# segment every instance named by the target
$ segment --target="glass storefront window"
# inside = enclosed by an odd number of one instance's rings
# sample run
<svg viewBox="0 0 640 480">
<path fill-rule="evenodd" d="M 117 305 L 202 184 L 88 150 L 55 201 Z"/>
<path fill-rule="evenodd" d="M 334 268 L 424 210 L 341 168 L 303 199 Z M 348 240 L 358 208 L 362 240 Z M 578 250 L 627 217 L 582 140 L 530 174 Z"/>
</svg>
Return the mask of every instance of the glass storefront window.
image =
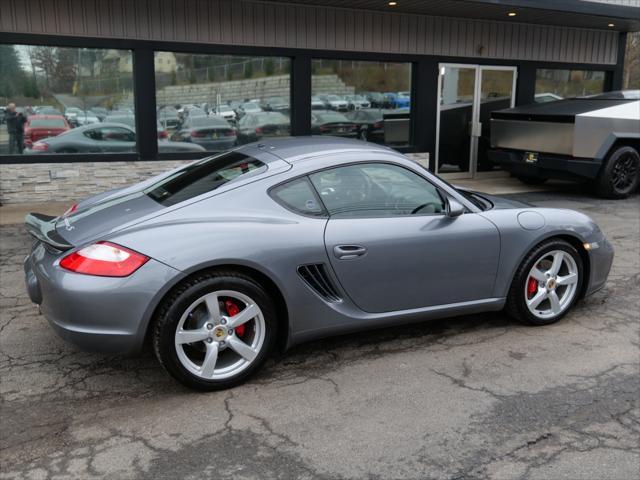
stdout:
<svg viewBox="0 0 640 480">
<path fill-rule="evenodd" d="M 544 103 L 573 97 L 593 95 L 604 92 L 605 75 L 605 71 L 577 70 L 545 69 L 536 69 L 535 100 L 536 103 Z"/>
<path fill-rule="evenodd" d="M 223 151 L 238 145 L 255 141 L 266 136 L 286 136 L 290 134 L 290 59 L 282 57 L 264 57 L 155 52 L 155 69 L 159 152 L 174 151 Z"/>
<path fill-rule="evenodd" d="M 133 85 L 132 53 L 128 50 L 75 48 L 2 44 L 0 50 L 0 155 L 86 153 L 123 153 L 136 151 Z M 126 135 L 114 133 L 113 123 L 119 123 L 118 127 L 127 131 Z"/>
<path fill-rule="evenodd" d="M 411 93 L 411 63 L 406 63 L 313 59 L 312 65 L 311 132 L 316 134 L 355 138 L 392 146 L 401 146 L 409 144 Z"/>
</svg>

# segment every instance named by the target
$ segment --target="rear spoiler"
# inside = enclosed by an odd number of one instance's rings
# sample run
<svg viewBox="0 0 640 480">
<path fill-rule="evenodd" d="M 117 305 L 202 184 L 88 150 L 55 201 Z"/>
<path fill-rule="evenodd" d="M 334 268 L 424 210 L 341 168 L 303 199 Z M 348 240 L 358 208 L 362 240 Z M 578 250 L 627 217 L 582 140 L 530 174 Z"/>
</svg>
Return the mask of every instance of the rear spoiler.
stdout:
<svg viewBox="0 0 640 480">
<path fill-rule="evenodd" d="M 64 251 L 73 248 L 73 245 L 69 244 L 64 238 L 57 233 L 55 226 L 57 217 L 36 213 L 28 213 L 25 218 L 25 224 L 27 232 L 36 239 L 49 245 L 59 250 Z"/>
</svg>

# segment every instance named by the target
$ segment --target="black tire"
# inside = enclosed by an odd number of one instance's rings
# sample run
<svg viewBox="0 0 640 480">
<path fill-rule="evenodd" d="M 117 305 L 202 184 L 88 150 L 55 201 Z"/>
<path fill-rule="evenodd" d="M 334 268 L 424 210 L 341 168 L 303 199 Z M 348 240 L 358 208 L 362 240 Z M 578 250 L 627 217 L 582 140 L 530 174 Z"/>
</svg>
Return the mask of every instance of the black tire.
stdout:
<svg viewBox="0 0 640 480">
<path fill-rule="evenodd" d="M 597 195 L 603 198 L 614 199 L 622 199 L 627 197 L 637 189 L 640 182 L 640 155 L 636 149 L 630 146 L 622 145 L 613 149 L 609 154 L 595 182 L 595 191 Z"/>
<path fill-rule="evenodd" d="M 363 141 L 368 141 L 368 129 L 365 127 L 364 127 L 360 130 L 359 135 L 359 139 Z"/>
<path fill-rule="evenodd" d="M 505 308 L 506 313 L 517 321 L 526 325 L 539 326 L 552 324 L 558 321 L 569 312 L 579 297 L 584 279 L 584 268 L 581 256 L 578 252 L 572 245 L 565 241 L 560 239 L 550 239 L 533 248 L 526 256 L 516 271 L 509 291 Z M 578 271 L 578 279 L 576 292 L 569 306 L 561 313 L 551 318 L 545 319 L 538 318 L 530 312 L 526 304 L 525 291 L 525 286 L 529 276 L 529 273 L 538 259 L 546 253 L 555 250 L 562 250 L 570 254 L 576 263 Z"/>
<path fill-rule="evenodd" d="M 272 350 L 275 343 L 278 325 L 275 307 L 267 292 L 249 276 L 231 271 L 217 271 L 199 274 L 185 282 L 165 299 L 158 310 L 152 330 L 153 349 L 158 360 L 168 373 L 185 386 L 204 391 L 222 390 L 236 386 L 242 383 L 260 368 Z M 179 360 L 175 345 L 175 335 L 179 320 L 189 306 L 205 294 L 220 290 L 234 290 L 250 297 L 260 308 L 264 317 L 266 329 L 264 342 L 257 356 L 247 368 L 236 375 L 226 379 L 217 380 L 201 378 L 189 372 Z"/>
<path fill-rule="evenodd" d="M 517 178 L 523 183 L 527 184 L 528 185 L 540 185 L 545 183 L 548 179 L 546 178 L 527 176 L 518 176 Z"/>
</svg>

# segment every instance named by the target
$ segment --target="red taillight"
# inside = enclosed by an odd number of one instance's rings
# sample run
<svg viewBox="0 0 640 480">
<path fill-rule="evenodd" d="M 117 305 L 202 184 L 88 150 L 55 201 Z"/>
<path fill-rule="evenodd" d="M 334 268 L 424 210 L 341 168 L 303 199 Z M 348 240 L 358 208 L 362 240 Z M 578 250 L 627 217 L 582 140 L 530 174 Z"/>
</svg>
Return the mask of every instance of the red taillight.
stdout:
<svg viewBox="0 0 640 480">
<path fill-rule="evenodd" d="M 165 130 L 162 130 L 158 131 L 158 138 L 163 139 L 169 138 L 168 137 L 168 132 Z"/>
<path fill-rule="evenodd" d="M 381 122 L 377 122 L 373 124 L 373 128 L 375 129 L 379 129 L 383 128 L 383 123 Z"/>
<path fill-rule="evenodd" d="M 60 266 L 65 269 L 77 273 L 96 276 L 117 277 L 125 277 L 130 275 L 147 262 L 149 258 L 141 254 L 118 245 L 107 242 L 99 242 L 83 248 L 64 257 L 60 262 Z"/>
<path fill-rule="evenodd" d="M 206 132 L 194 131 L 196 130 L 192 131 L 191 132 L 191 137 L 195 137 L 199 138 L 202 137 L 206 137 Z"/>
<path fill-rule="evenodd" d="M 72 214 L 77 211 L 78 207 L 78 205 L 79 204 L 75 203 L 63 214 L 63 216 L 67 216 Z"/>
<path fill-rule="evenodd" d="M 263 132 L 262 128 L 261 127 L 257 127 L 256 129 L 255 127 L 255 133 L 260 134 L 264 133 Z"/>
<path fill-rule="evenodd" d="M 33 144 L 32 149 L 32 150 L 37 151 L 47 151 L 49 147 L 49 146 L 47 143 L 43 142 L 37 142 Z"/>
<path fill-rule="evenodd" d="M 319 129 L 322 132 L 330 131 L 330 127 L 322 126 L 320 126 Z"/>
<path fill-rule="evenodd" d="M 227 130 L 226 130 L 224 134 L 226 136 L 236 136 L 236 131 L 231 129 Z"/>
</svg>

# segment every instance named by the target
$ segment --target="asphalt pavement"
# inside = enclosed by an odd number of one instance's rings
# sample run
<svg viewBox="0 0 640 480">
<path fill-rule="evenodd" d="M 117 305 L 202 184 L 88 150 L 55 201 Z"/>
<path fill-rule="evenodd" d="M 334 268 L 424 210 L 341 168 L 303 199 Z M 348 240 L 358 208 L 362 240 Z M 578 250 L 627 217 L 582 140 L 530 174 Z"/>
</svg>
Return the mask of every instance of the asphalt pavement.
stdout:
<svg viewBox="0 0 640 480">
<path fill-rule="evenodd" d="M 595 218 L 617 250 L 607 287 L 579 304 L 562 322 L 542 329 L 517 325 L 500 313 L 469 316 L 362 333 L 303 345 L 268 362 L 266 368 L 248 383 L 232 390 L 205 394 L 186 390 L 166 375 L 149 352 L 136 359 L 83 353 L 58 338 L 25 295 L 21 262 L 31 243 L 19 225 L 0 225 L 0 479 L 178 479 L 353 479 L 479 479 L 632 479 L 640 474 L 640 196 L 622 201 L 602 201 L 573 188 L 567 193 L 549 192 L 514 195 L 540 206 L 575 208 Z"/>
</svg>

